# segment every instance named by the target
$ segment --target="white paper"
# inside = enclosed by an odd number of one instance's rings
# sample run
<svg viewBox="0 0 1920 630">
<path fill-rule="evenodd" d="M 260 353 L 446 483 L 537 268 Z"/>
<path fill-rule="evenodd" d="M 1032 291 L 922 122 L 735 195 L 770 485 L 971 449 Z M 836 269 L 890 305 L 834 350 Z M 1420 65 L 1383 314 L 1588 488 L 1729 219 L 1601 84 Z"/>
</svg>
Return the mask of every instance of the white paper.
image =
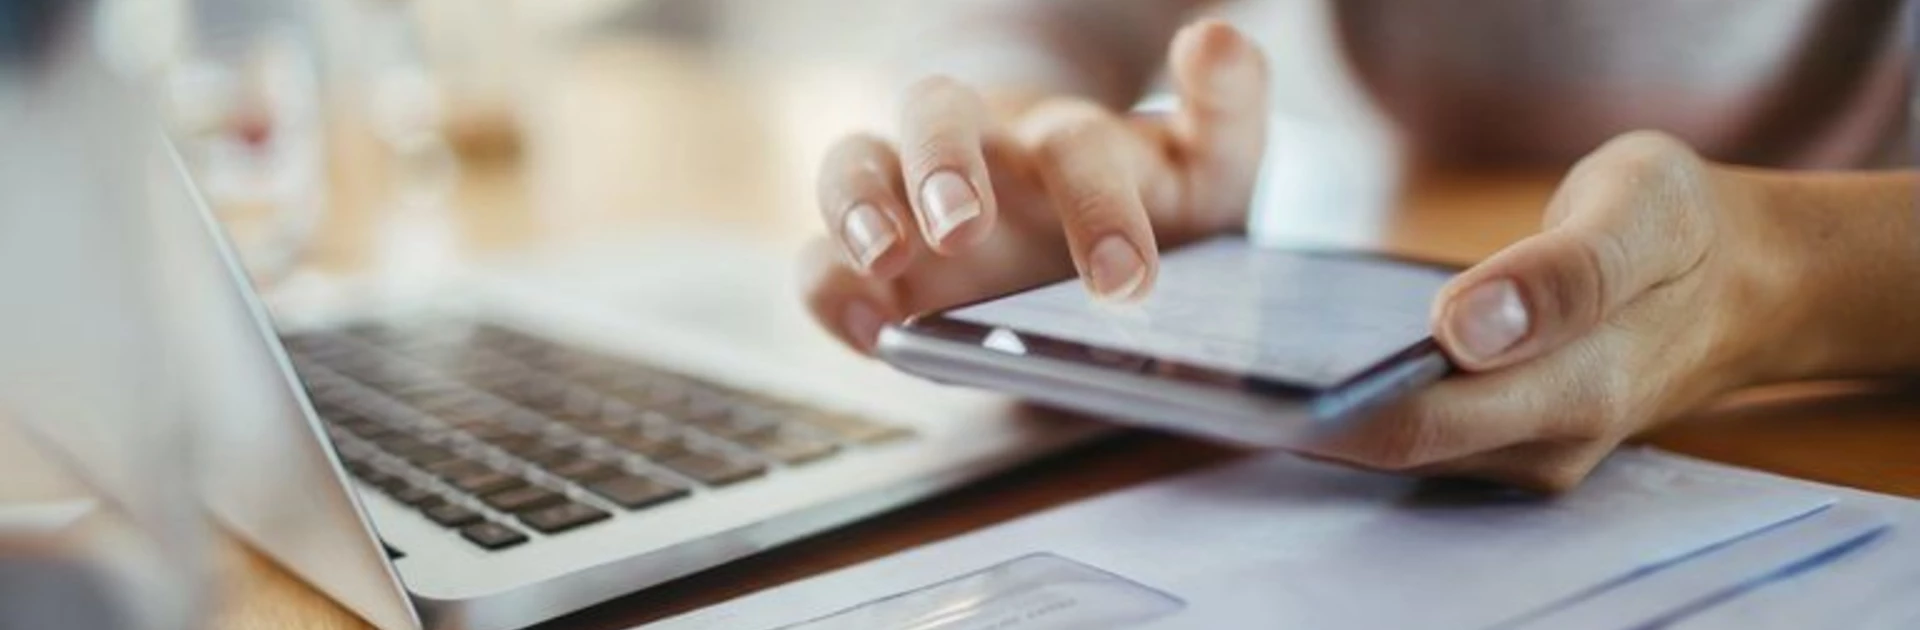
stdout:
<svg viewBox="0 0 1920 630">
<path fill-rule="evenodd" d="M 1568 600 L 1592 587 L 1834 504 L 1832 491 L 1631 449 L 1616 454 L 1578 491 L 1551 501 L 1432 495 L 1410 480 L 1273 455 L 1073 504 L 937 544 L 771 590 L 661 623 L 660 628 L 752 630 L 787 625 L 919 588 L 1031 553 L 1054 553 L 1184 599 L 1188 608 L 1140 628 L 1484 628 L 1516 620 L 1544 604 Z"/>
<path fill-rule="evenodd" d="M 1807 481 L 1750 473 L 1775 479 L 1780 484 L 1824 488 L 1844 504 L 1872 509 L 1892 520 L 1892 527 L 1862 547 L 1818 568 L 1771 581 L 1736 598 L 1680 620 L 1668 627 L 1673 630 L 1801 630 L 1809 628 L 1864 630 L 1909 630 L 1920 627 L 1920 501 L 1840 487 L 1822 486 Z M 1684 460 L 1685 464 L 1712 466 L 1703 462 Z"/>
<path fill-rule="evenodd" d="M 1837 504 L 1826 509 L 1717 545 L 1674 565 L 1643 575 L 1638 575 L 1612 588 L 1596 588 L 1593 594 L 1507 626 L 1502 630 L 1615 630 L 1631 627 L 1665 627 L 1735 599 L 1777 577 L 1803 570 L 1817 570 L 1831 559 L 1864 552 L 1874 539 L 1892 530 L 1882 513 L 1850 504 Z"/>
</svg>

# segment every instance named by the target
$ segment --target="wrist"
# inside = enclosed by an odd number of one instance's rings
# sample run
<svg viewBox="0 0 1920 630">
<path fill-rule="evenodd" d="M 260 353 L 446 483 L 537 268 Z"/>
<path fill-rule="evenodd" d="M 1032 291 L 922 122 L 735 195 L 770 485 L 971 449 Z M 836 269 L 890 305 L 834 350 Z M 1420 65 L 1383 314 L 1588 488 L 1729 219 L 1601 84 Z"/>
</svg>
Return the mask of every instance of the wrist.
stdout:
<svg viewBox="0 0 1920 630">
<path fill-rule="evenodd" d="M 1920 173 L 1792 173 L 1740 169 L 1732 176 L 1746 183 L 1742 194 L 1748 198 L 1756 236 L 1752 267 L 1773 277 L 1761 283 L 1762 307 L 1741 316 L 1752 323 L 1757 333 L 1747 342 L 1765 348 L 1754 363 L 1755 384 L 1799 380 L 1879 377 L 1920 372 L 1920 283 Z"/>
</svg>

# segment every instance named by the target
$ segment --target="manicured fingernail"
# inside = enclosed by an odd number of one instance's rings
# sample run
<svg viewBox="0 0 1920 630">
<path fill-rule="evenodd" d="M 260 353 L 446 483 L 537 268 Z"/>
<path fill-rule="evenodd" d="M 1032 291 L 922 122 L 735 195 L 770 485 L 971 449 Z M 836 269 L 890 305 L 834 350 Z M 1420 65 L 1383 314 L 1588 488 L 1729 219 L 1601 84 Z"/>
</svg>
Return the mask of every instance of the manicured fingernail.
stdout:
<svg viewBox="0 0 1920 630">
<path fill-rule="evenodd" d="M 1145 265 L 1138 251 L 1121 236 L 1107 236 L 1097 242 L 1088 255 L 1089 284 L 1096 295 L 1108 299 L 1130 299 L 1144 281 L 1146 273 Z"/>
<path fill-rule="evenodd" d="M 874 261 L 886 253 L 898 238 L 892 224 L 872 205 L 860 204 L 847 212 L 843 220 L 842 231 L 843 241 L 851 257 L 862 270 L 869 269 Z"/>
<path fill-rule="evenodd" d="M 845 330 L 854 343 L 863 350 L 870 351 L 876 346 L 878 333 L 885 322 L 876 310 L 864 302 L 854 301 L 846 306 L 842 317 Z"/>
<path fill-rule="evenodd" d="M 1456 343 L 1455 352 L 1464 353 L 1467 360 L 1478 362 L 1490 361 L 1511 348 L 1529 332 L 1529 315 L 1514 283 L 1510 280 L 1500 280 L 1483 284 L 1468 291 L 1455 303 L 1452 314 L 1447 324 L 1449 334 Z"/>
<path fill-rule="evenodd" d="M 929 239 L 936 244 L 943 241 L 946 236 L 980 214 L 981 210 L 979 198 L 968 182 L 953 171 L 943 170 L 930 175 L 923 184 L 920 193 Z"/>
</svg>

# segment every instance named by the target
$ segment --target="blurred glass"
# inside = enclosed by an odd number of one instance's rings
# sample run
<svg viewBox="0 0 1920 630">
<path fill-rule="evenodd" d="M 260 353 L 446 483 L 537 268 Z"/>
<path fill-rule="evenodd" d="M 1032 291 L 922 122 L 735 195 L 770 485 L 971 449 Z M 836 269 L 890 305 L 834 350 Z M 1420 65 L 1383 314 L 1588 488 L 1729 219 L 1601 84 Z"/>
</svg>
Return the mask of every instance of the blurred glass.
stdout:
<svg viewBox="0 0 1920 630">
<path fill-rule="evenodd" d="M 446 81 L 423 46 L 421 3 L 396 0 L 186 0 L 191 6 L 186 42 L 168 70 L 167 125 L 240 252 L 256 284 L 268 289 L 312 261 L 329 225 L 350 221 L 383 239 L 370 252 L 383 268 L 433 276 L 445 255 L 452 191 L 458 180 L 458 162 L 446 137 Z M 476 82 L 470 78 L 456 86 L 469 90 Z"/>
<path fill-rule="evenodd" d="M 290 270 L 310 242 L 328 204 L 326 103 L 324 97 L 317 25 L 312 5 L 281 0 L 189 0 L 185 40 L 167 73 L 167 123 L 212 204 L 227 225 L 257 281 L 272 281 Z"/>
</svg>

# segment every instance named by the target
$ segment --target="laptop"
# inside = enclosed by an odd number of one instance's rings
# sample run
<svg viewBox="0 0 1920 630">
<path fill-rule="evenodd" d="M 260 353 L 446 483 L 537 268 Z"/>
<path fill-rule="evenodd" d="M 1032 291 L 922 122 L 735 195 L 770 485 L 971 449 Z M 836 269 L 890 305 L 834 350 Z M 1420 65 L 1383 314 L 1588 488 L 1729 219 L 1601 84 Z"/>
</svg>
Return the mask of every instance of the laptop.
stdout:
<svg viewBox="0 0 1920 630">
<path fill-rule="evenodd" d="M 416 304 L 322 314 L 269 311 L 172 145 L 147 128 L 127 134 L 117 152 L 154 152 L 151 182 L 121 183 L 99 171 L 15 179 L 89 183 L 112 190 L 146 189 L 151 213 L 89 209 L 98 217 L 139 217 L 136 233 L 152 234 L 150 260 L 126 267 L 150 269 L 153 286 L 96 286 L 96 293 L 159 291 L 154 312 L 115 315 L 158 320 L 191 404 L 199 490 L 218 522 L 378 628 L 498 630 L 524 627 L 808 536 L 930 495 L 1086 439 L 1095 431 L 1080 423 L 1029 414 L 1003 399 L 924 384 L 837 349 L 806 322 L 796 300 L 775 281 L 740 286 L 740 277 L 787 277 L 784 261 L 749 242 L 716 237 L 694 247 L 722 264 L 688 264 L 681 250 L 655 260 L 627 259 L 634 276 L 672 279 L 641 306 L 608 304 L 585 293 L 555 290 L 527 265 L 511 265 L 424 293 Z M 751 308 L 693 326 L 667 295 L 704 300 L 727 294 L 784 308 Z M 67 260 L 118 259 L 132 250 L 77 252 L 62 245 Z M 9 229 L 30 230 L 43 214 L 9 211 Z M 85 284 L 91 276 L 76 272 L 59 282 Z M 673 287 L 705 287 L 700 298 Z M 62 73 L 65 61 L 38 72 Z"/>
<path fill-rule="evenodd" d="M 282 326 L 262 305 L 203 203 L 172 219 L 199 228 L 192 275 L 224 282 L 190 294 L 206 301 L 202 346 L 223 351 L 201 374 L 220 374 L 208 397 L 246 399 L 237 409 L 205 416 L 204 486 L 217 516 L 245 538 L 379 627 L 490 630 L 522 627 L 751 554 L 939 492 L 1082 440 L 1093 433 L 1088 426 L 1027 412 L 999 398 L 940 388 L 899 375 L 833 346 L 805 320 L 791 291 L 766 291 L 758 297 L 794 303 L 791 309 L 747 309 L 730 326 L 703 324 L 683 333 L 641 309 L 608 308 L 589 297 L 544 289 L 520 268 L 447 289 L 415 306 L 379 308 L 380 316 L 338 315 Z M 691 265 L 678 256 L 629 264 L 674 271 L 677 286 L 701 286 L 700 268 L 761 256 L 748 243 L 703 245 L 715 265 Z M 757 349 L 718 341 L 798 328 L 812 338 Z M 741 284 L 715 276 L 704 293 Z M 777 278 L 791 275 L 773 264 L 760 269 Z"/>
</svg>

